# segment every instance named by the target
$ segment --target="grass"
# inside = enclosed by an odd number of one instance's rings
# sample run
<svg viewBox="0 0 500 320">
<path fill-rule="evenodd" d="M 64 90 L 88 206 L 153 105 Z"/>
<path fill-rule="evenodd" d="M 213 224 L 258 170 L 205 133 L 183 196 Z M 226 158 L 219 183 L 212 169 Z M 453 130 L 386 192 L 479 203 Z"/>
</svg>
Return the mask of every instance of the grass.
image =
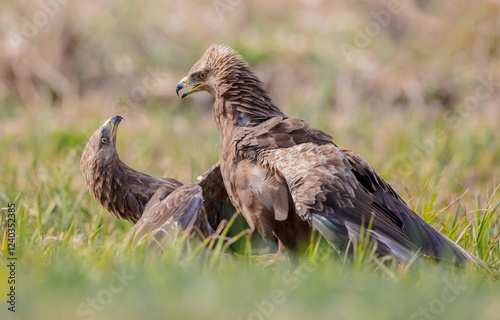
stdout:
<svg viewBox="0 0 500 320">
<path fill-rule="evenodd" d="M 383 319 L 410 318 L 416 312 L 415 319 L 425 318 L 420 308 L 431 308 L 430 315 L 439 314 L 439 320 L 469 317 L 490 318 L 495 314 L 500 293 L 496 279 L 475 270 L 444 266 L 421 265 L 407 269 L 381 265 L 367 256 L 349 262 L 324 246 L 315 243 L 310 254 L 303 257 L 299 266 L 276 262 L 267 268 L 244 253 L 235 255 L 218 248 L 211 257 L 202 250 L 186 251 L 183 240 L 172 244 L 162 253 L 145 251 L 129 252 L 119 250 L 131 225 L 112 217 L 96 204 L 84 187 L 79 170 L 79 157 L 87 139 L 102 121 L 97 119 L 76 133 L 72 124 L 58 129 L 49 125 L 59 111 L 47 108 L 30 131 L 2 138 L 3 168 L 1 181 L 7 181 L 0 192 L 2 203 L 16 202 L 18 210 L 18 314 L 18 318 L 89 318 L 106 319 L 158 318 L 168 315 L 174 318 L 249 318 L 300 319 L 314 313 L 315 318 L 331 317 L 346 318 L 373 317 Z M 462 135 L 450 134 L 434 152 L 416 162 L 414 171 L 398 172 L 399 162 L 385 163 L 385 158 L 405 159 L 429 133 L 419 127 L 444 126 L 439 116 L 430 125 L 427 119 L 414 118 L 399 135 L 390 137 L 369 125 L 360 130 L 355 124 L 367 121 L 361 113 L 340 133 L 319 120 L 316 125 L 350 141 L 390 181 L 416 211 L 433 226 L 493 266 L 499 266 L 500 250 L 497 237 L 499 222 L 497 210 L 500 196 L 493 182 L 480 176 L 487 173 L 483 159 L 470 154 L 481 147 L 481 137 L 492 130 L 486 126 L 468 129 L 471 145 L 463 149 Z M 153 174 L 160 175 L 164 167 L 152 165 L 166 159 L 172 159 L 166 175 L 189 181 L 212 163 L 217 154 L 215 126 L 206 126 L 210 116 L 184 110 L 151 108 L 148 130 L 133 125 L 133 120 L 126 119 L 120 128 L 118 144 L 123 160 L 137 168 L 146 167 Z M 190 127 L 207 128 L 207 134 L 179 137 L 162 133 L 184 111 Z M 462 180 L 471 172 L 476 172 L 475 189 L 469 190 L 452 182 Z M 381 141 L 386 154 L 380 154 L 371 144 L 370 140 Z M 380 123 L 401 123 L 406 115 L 398 115 L 399 120 L 379 118 Z M 196 147 L 207 137 L 213 140 L 211 146 Z M 12 316 L 5 308 L 0 309 L 2 316 Z M 125 274 L 124 284 L 117 279 L 117 274 Z M 37 150 L 37 154 L 23 153 L 18 150 Z M 485 150 L 484 157 L 499 157 Z M 91 308 L 92 299 L 101 302 Z M 348 133 L 355 131 L 356 141 Z M 453 155 L 449 160 L 442 153 Z"/>
<path fill-rule="evenodd" d="M 472 7 L 466 0 L 453 3 L 406 3 L 403 11 L 349 62 L 339 49 L 339 43 L 355 44 L 355 38 L 370 20 L 370 11 L 385 9 L 362 1 L 353 5 L 295 1 L 284 11 L 278 2 L 255 1 L 247 3 L 228 2 L 234 7 L 219 19 L 212 3 L 138 4 L 115 2 L 97 11 L 80 2 L 69 2 L 51 22 L 17 51 L 9 51 L 0 58 L 0 205 L 17 204 L 17 313 L 8 312 L 6 303 L 0 303 L 0 319 L 208 319 L 364 319 L 499 319 L 500 285 L 495 277 L 474 269 L 421 263 L 406 268 L 380 263 L 361 248 L 353 260 L 345 260 L 315 238 L 309 252 L 296 263 L 277 262 L 268 266 L 253 259 L 245 248 L 247 236 L 241 238 L 235 254 L 216 246 L 211 255 L 196 244 L 177 239 L 162 252 L 147 250 L 121 251 L 130 223 L 115 219 L 94 201 L 84 186 L 79 167 L 80 154 L 89 137 L 110 115 L 124 115 L 118 138 L 118 150 L 123 162 L 146 173 L 191 182 L 218 159 L 218 138 L 207 95 L 198 94 L 182 101 L 175 96 L 174 87 L 211 42 L 226 43 L 238 49 L 259 73 L 274 98 L 289 116 L 300 118 L 332 135 L 336 144 L 354 149 L 376 169 L 415 211 L 438 230 L 491 265 L 500 268 L 499 219 L 500 189 L 499 110 L 500 93 L 497 86 L 484 86 L 485 78 L 499 79 L 498 41 L 498 7 L 489 1 Z M 30 18 L 41 8 L 38 1 L 22 7 L 17 2 L 1 3 L 2 10 Z M 7 298 L 8 261 L 4 253 L 0 258 L 0 301 Z M 1 19 L 0 36 L 22 28 L 10 19 Z M 48 65 L 59 72 L 45 74 Z M 151 79 L 151 70 L 161 72 Z"/>
</svg>

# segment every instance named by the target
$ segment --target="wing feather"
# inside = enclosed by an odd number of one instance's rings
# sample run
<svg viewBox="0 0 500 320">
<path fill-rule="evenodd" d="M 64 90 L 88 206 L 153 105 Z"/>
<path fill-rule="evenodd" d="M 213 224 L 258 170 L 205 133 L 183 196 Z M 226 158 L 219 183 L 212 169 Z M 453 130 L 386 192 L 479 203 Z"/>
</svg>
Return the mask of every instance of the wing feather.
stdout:
<svg viewBox="0 0 500 320">
<path fill-rule="evenodd" d="M 398 259 L 409 260 L 420 250 L 427 255 L 435 258 L 455 260 L 459 262 L 472 261 L 480 263 L 478 259 L 434 229 L 410 209 L 389 184 L 384 181 L 367 162 L 347 149 L 339 148 L 332 142 L 330 136 L 297 119 L 278 117 L 274 117 L 255 128 L 248 128 L 238 135 L 236 145 L 239 157 L 252 159 L 274 173 L 283 177 L 287 184 L 295 206 L 296 213 L 303 219 L 311 222 L 338 250 L 344 250 L 350 240 L 359 240 L 361 229 L 367 228 L 372 221 L 370 236 L 377 244 L 377 252 L 384 255 L 393 253 Z"/>
<path fill-rule="evenodd" d="M 168 187 L 160 186 L 157 191 L 146 205 L 142 218 L 137 223 L 130 231 L 126 242 L 132 241 L 136 245 L 153 238 L 161 244 L 177 232 L 187 232 L 191 233 L 196 230 L 200 233 L 202 237 L 208 237 L 213 231 L 209 225 L 203 202 L 203 189 L 197 184 L 188 184 L 180 187 L 171 193 Z"/>
<path fill-rule="evenodd" d="M 219 224 L 224 218 L 224 211 L 234 213 L 236 210 L 230 200 L 226 191 L 221 173 L 219 161 L 208 170 L 198 178 L 198 183 L 201 187 L 203 191 L 204 207 L 211 227 L 216 231 L 219 225 Z"/>
</svg>

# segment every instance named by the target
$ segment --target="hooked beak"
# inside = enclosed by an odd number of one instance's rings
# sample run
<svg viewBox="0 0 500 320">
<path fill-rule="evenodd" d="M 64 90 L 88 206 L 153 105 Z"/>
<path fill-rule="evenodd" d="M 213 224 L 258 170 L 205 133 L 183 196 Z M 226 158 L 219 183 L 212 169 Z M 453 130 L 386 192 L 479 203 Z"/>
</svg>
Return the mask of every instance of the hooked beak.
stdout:
<svg viewBox="0 0 500 320">
<path fill-rule="evenodd" d="M 204 82 L 195 83 L 189 84 L 187 84 L 187 77 L 185 77 L 179 82 L 176 88 L 176 92 L 178 96 L 179 95 L 179 91 L 184 88 L 189 87 L 193 87 L 192 89 L 182 94 L 181 98 L 183 98 L 194 92 L 198 91 L 199 88 L 204 85 Z"/>
<path fill-rule="evenodd" d="M 124 118 L 118 115 L 117 115 L 110 118 L 110 122 L 112 126 L 111 135 L 111 140 L 114 141 L 116 140 L 115 137 L 117 129 L 119 124 Z"/>
</svg>

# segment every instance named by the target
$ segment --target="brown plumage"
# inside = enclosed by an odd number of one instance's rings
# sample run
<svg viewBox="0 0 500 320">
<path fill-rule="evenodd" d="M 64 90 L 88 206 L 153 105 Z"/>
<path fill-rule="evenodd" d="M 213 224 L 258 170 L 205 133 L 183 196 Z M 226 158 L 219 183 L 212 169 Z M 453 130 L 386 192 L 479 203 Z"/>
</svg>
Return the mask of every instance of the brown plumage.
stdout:
<svg viewBox="0 0 500 320">
<path fill-rule="evenodd" d="M 122 118 L 117 115 L 108 120 L 93 134 L 83 152 L 80 164 L 86 184 L 94 198 L 106 209 L 114 215 L 120 218 L 129 220 L 137 224 L 131 229 L 128 239 L 138 243 L 141 240 L 154 237 L 158 241 L 162 241 L 175 230 L 190 232 L 194 230 L 204 237 L 209 236 L 217 226 L 222 219 L 222 212 L 224 205 L 228 202 L 218 163 L 202 175 L 197 183 L 184 185 L 175 179 L 154 177 L 130 168 L 120 160 L 116 148 L 117 128 Z"/>
<path fill-rule="evenodd" d="M 232 203 L 244 216 L 251 228 L 256 228 L 264 237 L 276 236 L 281 244 L 296 250 L 301 240 L 309 236 L 312 224 L 338 251 L 345 251 L 351 241 L 360 242 L 360 235 L 371 225 L 370 238 L 379 256 L 391 255 L 402 261 L 408 261 L 418 252 L 434 258 L 463 262 L 472 261 L 479 264 L 483 262 L 434 229 L 410 209 L 389 184 L 384 181 L 367 162 L 347 149 L 340 148 L 333 143 L 331 136 L 312 127 L 307 122 L 285 116 L 274 103 L 253 70 L 231 49 L 225 46 L 212 45 L 177 86 L 177 92 L 186 87 L 192 88 L 181 97 L 197 91 L 207 91 L 214 96 L 213 113 L 220 136 L 220 163 L 223 180 Z"/>
</svg>

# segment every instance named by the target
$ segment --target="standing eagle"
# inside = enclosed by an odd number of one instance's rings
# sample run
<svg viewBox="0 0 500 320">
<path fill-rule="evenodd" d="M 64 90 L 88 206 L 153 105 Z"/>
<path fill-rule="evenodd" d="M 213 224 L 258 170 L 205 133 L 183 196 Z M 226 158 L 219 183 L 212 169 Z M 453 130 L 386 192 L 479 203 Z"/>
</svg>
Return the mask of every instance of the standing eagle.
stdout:
<svg viewBox="0 0 500 320">
<path fill-rule="evenodd" d="M 222 212 L 224 205 L 228 202 L 218 163 L 202 175 L 197 183 L 183 185 L 180 181 L 170 178 L 160 178 L 148 175 L 131 168 L 121 161 L 116 150 L 117 129 L 122 117 L 114 116 L 109 119 L 92 135 L 83 152 L 80 164 L 86 185 L 95 199 L 106 209 L 115 216 L 132 221 L 136 225 L 131 229 L 127 239 L 138 244 L 149 238 L 153 238 L 160 243 L 175 231 L 196 231 L 203 237 L 208 237 L 218 225 L 222 218 Z"/>
<path fill-rule="evenodd" d="M 359 156 L 333 143 L 331 136 L 298 119 L 288 117 L 279 110 L 255 73 L 244 60 L 229 47 L 221 45 L 212 45 L 176 87 L 177 94 L 182 88 L 189 88 L 182 97 L 198 91 L 207 91 L 214 97 L 213 112 L 220 138 L 220 167 L 224 183 L 231 202 L 244 216 L 251 229 L 256 229 L 265 237 L 276 237 L 280 245 L 296 251 L 301 241 L 310 235 L 312 224 L 340 253 L 348 250 L 351 242 L 360 243 L 363 233 L 367 234 L 378 256 L 393 256 L 399 261 L 408 261 L 417 254 L 423 254 L 432 258 L 463 263 L 472 262 L 483 265 L 482 261 L 434 229 L 410 209 L 398 194 L 376 172 L 370 165 Z"/>
</svg>

